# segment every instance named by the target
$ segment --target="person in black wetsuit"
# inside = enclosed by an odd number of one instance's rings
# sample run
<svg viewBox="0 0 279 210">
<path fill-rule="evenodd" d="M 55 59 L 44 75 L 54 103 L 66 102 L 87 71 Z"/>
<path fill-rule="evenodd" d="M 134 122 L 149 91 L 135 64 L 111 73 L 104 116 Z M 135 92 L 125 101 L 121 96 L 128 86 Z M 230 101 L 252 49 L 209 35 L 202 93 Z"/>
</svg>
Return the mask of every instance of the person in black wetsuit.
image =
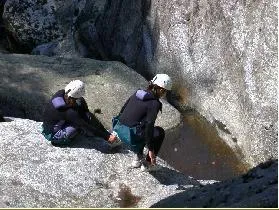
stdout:
<svg viewBox="0 0 279 210">
<path fill-rule="evenodd" d="M 151 81 L 150 85 L 148 86 L 147 90 L 137 90 L 126 102 L 122 108 L 118 116 L 113 119 L 113 129 L 115 133 L 116 131 L 118 137 L 125 143 L 131 146 L 132 150 L 136 153 L 136 157 L 132 164 L 133 167 L 141 167 L 141 169 L 150 171 L 157 168 L 156 163 L 156 157 L 159 151 L 164 139 L 165 135 L 164 129 L 160 127 L 154 125 L 159 111 L 162 111 L 162 104 L 159 100 L 166 92 L 167 90 L 171 90 L 172 82 L 169 76 L 165 74 L 157 74 Z M 145 145 L 148 149 L 148 153 L 144 161 L 143 152 Z"/>
<path fill-rule="evenodd" d="M 54 94 L 50 100 L 45 106 L 43 117 L 43 123 L 42 125 L 43 129 L 42 134 L 55 145 L 62 145 L 69 144 L 73 140 L 76 135 L 81 133 L 89 135 L 95 135 L 103 138 L 114 146 L 119 141 L 116 136 L 107 131 L 104 127 L 98 120 L 89 110 L 86 102 L 83 97 L 85 94 L 85 86 L 83 82 L 79 80 L 73 80 L 66 86 L 64 90 L 60 90 Z"/>
</svg>

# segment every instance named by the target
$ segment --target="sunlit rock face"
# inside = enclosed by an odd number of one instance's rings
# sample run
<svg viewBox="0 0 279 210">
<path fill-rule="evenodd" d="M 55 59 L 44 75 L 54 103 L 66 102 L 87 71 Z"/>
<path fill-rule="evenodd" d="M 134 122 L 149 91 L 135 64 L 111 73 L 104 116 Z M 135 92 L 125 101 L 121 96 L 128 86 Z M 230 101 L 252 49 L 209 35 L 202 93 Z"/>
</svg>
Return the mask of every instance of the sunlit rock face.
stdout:
<svg viewBox="0 0 279 210">
<path fill-rule="evenodd" d="M 146 208 L 150 207 L 165 208 L 200 208 L 211 207 L 226 208 L 230 207 L 235 208 L 273 208 L 278 207 L 278 160 L 273 160 L 259 165 L 245 174 L 234 179 L 221 182 L 210 180 L 197 180 L 192 177 L 186 176 L 170 167 L 167 163 L 158 157 L 158 163 L 162 166 L 161 170 L 154 172 L 143 172 L 138 168 L 131 168 L 131 163 L 135 155 L 125 146 L 113 149 L 101 138 L 84 138 L 78 137 L 71 145 L 63 147 L 55 147 L 41 135 L 41 122 L 26 119 L 14 118 L 6 118 L 6 122 L 0 122 L 0 181 L 1 185 L 0 208 L 94 208 L 114 208 L 125 207 Z"/>
<path fill-rule="evenodd" d="M 162 170 L 154 174 L 131 168 L 131 163 L 134 157 L 134 153 L 124 146 L 120 148 L 111 149 L 109 145 L 102 139 L 98 138 L 77 138 L 72 145 L 65 147 L 54 147 L 50 142 L 45 139 L 41 133 L 41 122 L 24 119 L 16 118 L 9 122 L 4 122 L 0 123 L 0 158 L 1 162 L 0 169 L 1 186 L 0 203 L 0 208 L 32 208 L 75 208 L 104 208 L 135 207 L 147 208 L 162 199 L 191 187 L 196 186 L 200 186 L 200 182 L 189 177 L 185 176 L 181 173 L 172 169 L 162 160 L 158 158 L 158 162 L 162 165 Z"/>
<path fill-rule="evenodd" d="M 170 2 L 164 1 L 152 1 L 149 21 L 156 38 L 156 49 L 153 60 L 155 72 L 165 72 L 171 75 L 175 82 L 175 88 L 178 94 L 178 106 L 185 110 L 193 109 L 197 111 L 218 129 L 219 135 L 236 151 L 240 148 L 247 162 L 254 165 L 271 157 L 277 157 L 277 76 L 277 1 L 246 1 L 242 2 L 236 1 L 185 1 L 179 0 Z"/>
</svg>

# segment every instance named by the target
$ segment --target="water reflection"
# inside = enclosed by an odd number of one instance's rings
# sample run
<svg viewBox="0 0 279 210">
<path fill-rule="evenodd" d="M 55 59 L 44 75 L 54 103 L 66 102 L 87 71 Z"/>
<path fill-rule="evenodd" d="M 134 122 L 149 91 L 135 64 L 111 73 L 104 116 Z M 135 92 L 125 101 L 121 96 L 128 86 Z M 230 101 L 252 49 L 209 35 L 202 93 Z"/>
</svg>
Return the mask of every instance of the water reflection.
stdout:
<svg viewBox="0 0 279 210">
<path fill-rule="evenodd" d="M 220 138 L 217 134 L 215 129 L 208 125 L 198 115 L 192 114 L 194 115 L 188 115 L 184 117 L 183 125 L 180 131 L 180 138 L 170 141 L 164 142 L 160 156 L 165 160 L 173 167 L 188 176 L 192 176 L 196 179 L 202 179 L 223 180 L 237 176 L 246 172 L 248 168 L 245 164 L 240 161 L 234 153 Z"/>
</svg>

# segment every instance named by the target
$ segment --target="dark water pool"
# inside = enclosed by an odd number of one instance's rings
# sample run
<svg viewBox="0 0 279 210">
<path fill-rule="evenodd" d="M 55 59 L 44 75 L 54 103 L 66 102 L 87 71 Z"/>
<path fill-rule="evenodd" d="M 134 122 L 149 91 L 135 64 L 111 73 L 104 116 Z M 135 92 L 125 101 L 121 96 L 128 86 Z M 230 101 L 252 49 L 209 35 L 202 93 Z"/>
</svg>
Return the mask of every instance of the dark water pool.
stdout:
<svg viewBox="0 0 279 210">
<path fill-rule="evenodd" d="M 242 174 L 247 171 L 248 167 L 238 159 L 235 153 L 222 141 L 213 128 L 207 125 L 197 115 L 184 116 L 183 125 L 180 131 L 180 139 L 171 140 L 171 143 L 164 143 L 162 150 L 159 155 L 173 167 L 188 176 L 192 176 L 196 179 L 217 180 L 225 180 Z"/>
</svg>

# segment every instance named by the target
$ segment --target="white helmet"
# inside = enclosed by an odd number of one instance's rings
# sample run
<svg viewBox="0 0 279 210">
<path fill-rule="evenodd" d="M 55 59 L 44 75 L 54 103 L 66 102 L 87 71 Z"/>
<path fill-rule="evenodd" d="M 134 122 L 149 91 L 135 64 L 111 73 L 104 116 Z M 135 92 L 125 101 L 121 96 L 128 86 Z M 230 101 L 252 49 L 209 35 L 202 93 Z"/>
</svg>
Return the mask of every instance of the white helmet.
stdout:
<svg viewBox="0 0 279 210">
<path fill-rule="evenodd" d="M 79 98 L 85 95 L 85 85 L 82 81 L 78 80 L 74 80 L 70 82 L 65 88 L 65 93 L 66 93 L 68 97 L 77 98 Z"/>
<path fill-rule="evenodd" d="M 172 81 L 170 77 L 166 74 L 158 74 L 151 80 L 152 84 L 154 84 L 158 86 L 167 90 L 171 90 L 172 86 Z"/>
</svg>

